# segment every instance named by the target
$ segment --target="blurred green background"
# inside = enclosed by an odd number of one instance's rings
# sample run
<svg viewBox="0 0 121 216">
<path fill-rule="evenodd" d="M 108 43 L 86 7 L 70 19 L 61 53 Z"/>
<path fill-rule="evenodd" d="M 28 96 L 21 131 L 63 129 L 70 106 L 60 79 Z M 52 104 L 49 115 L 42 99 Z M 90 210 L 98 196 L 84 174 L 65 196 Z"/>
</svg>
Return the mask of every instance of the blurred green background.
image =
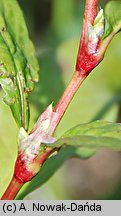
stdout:
<svg viewBox="0 0 121 216">
<path fill-rule="evenodd" d="M 42 111 L 52 102 L 55 106 L 68 83 L 74 71 L 75 63 L 79 45 L 84 7 L 84 0 L 19 0 L 19 3 L 23 11 L 31 37 L 36 47 L 36 54 L 38 58 L 40 66 L 40 80 L 30 97 L 31 107 L 31 119 L 30 130 L 33 125 Z M 76 159 L 71 159 L 66 162 L 60 170 L 58 170 L 50 180 L 40 188 L 28 195 L 25 199 L 121 199 L 121 153 L 118 153 L 110 151 L 100 151 L 90 159 L 86 160 Z M 98 119 L 121 122 L 121 32 L 112 41 L 106 53 L 105 58 L 103 61 L 89 76 L 74 98 L 67 111 L 56 132 L 56 136 L 58 137 L 66 130 L 78 124 Z M 18 130 L 8 107 L 0 99 L 0 196 L 1 196 L 10 180 L 13 172 L 13 168 L 17 153 L 17 141 Z M 100 1 L 100 5 L 103 7 L 106 1 Z M 0 88 L 0 98 L 4 95 Z"/>
</svg>

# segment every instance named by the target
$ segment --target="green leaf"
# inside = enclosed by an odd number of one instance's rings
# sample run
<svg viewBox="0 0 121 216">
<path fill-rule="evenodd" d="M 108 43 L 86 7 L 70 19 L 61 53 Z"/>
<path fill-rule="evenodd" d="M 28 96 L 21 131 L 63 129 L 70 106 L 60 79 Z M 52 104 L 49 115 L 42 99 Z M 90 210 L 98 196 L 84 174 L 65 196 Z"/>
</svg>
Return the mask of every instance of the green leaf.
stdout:
<svg viewBox="0 0 121 216">
<path fill-rule="evenodd" d="M 58 154 L 55 156 L 50 157 L 44 164 L 41 169 L 39 173 L 36 177 L 32 179 L 32 181 L 26 184 L 25 185 L 17 197 L 17 199 L 22 199 L 28 194 L 39 187 L 47 181 L 54 173 L 64 162 L 67 159 L 71 157 L 79 157 L 83 159 L 86 159 L 93 156 L 97 150 L 104 149 L 108 149 L 117 151 L 121 151 L 121 124 L 102 121 L 96 121 L 91 123 L 79 125 L 73 128 L 68 131 L 58 140 L 53 144 L 49 144 L 45 146 L 56 147 L 62 147 Z"/>
<path fill-rule="evenodd" d="M 104 11 L 105 19 L 105 31 L 104 38 L 105 38 L 112 34 L 116 34 L 119 30 L 120 32 L 121 26 L 121 1 L 111 1 L 108 3 L 107 4 Z"/>
<path fill-rule="evenodd" d="M 60 147 L 63 145 L 71 145 L 75 147 L 81 147 L 89 150 L 108 149 L 116 150 L 117 151 L 121 151 L 121 124 L 117 123 L 113 123 L 104 121 L 95 121 L 95 122 L 84 124 L 79 125 L 73 128 L 68 131 L 58 140 L 56 142 L 52 144 L 47 144 L 51 147 Z"/>
<path fill-rule="evenodd" d="M 30 182 L 26 183 L 20 191 L 17 197 L 16 198 L 17 200 L 21 200 L 22 199 L 27 195 L 34 190 L 38 188 L 48 180 L 60 167 L 66 160 L 72 157 L 80 157 L 81 152 L 80 148 L 76 148 L 71 146 L 72 147 L 65 147 L 61 149 L 57 155 L 51 157 L 47 160 L 45 162 L 42 167 L 40 171 Z"/>
<path fill-rule="evenodd" d="M 18 134 L 18 129 L 14 123 L 14 121 L 10 112 L 10 110 L 5 104 L 4 105 L 0 99 L 0 197 L 2 196 L 11 180 L 14 170 L 15 161 L 17 156 L 17 145 L 15 145 L 16 141 L 16 134 Z M 0 90 L 0 98 L 2 97 L 4 93 Z M 7 127 L 7 131 L 6 129 Z"/>
<path fill-rule="evenodd" d="M 22 12 L 16 0 L 0 0 L 0 83 L 2 87 L 6 94 L 4 98 L 4 102 L 9 105 L 12 111 L 14 117 L 19 127 L 23 126 L 26 129 L 28 129 L 29 121 L 29 114 L 28 95 L 32 90 L 34 86 L 34 82 L 38 82 L 38 70 L 39 68 L 38 63 L 35 57 L 33 45 L 29 38 L 27 29 Z"/>
</svg>

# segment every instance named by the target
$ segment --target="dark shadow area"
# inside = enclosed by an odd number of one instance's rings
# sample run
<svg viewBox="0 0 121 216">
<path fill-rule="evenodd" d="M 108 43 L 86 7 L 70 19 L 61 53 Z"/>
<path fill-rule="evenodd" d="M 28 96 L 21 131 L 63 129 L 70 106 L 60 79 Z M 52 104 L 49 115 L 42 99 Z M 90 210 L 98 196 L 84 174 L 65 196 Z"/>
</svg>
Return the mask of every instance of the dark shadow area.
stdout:
<svg viewBox="0 0 121 216">
<path fill-rule="evenodd" d="M 26 17 L 27 22 L 30 27 L 32 26 L 33 28 L 31 32 L 35 31 L 37 35 L 38 34 L 44 30 L 45 30 L 51 19 L 51 13 L 52 1 L 48 0 L 28 0 L 18 0 L 18 1 L 24 12 L 24 16 Z"/>
</svg>

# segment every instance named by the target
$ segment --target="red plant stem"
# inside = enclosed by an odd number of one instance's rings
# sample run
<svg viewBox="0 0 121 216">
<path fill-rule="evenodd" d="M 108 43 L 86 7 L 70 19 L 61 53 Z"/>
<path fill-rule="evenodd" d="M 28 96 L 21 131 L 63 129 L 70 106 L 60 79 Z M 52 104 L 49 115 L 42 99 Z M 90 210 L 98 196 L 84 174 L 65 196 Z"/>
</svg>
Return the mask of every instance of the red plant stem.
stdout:
<svg viewBox="0 0 121 216">
<path fill-rule="evenodd" d="M 58 121 L 57 124 L 59 123 L 69 104 L 77 91 L 81 84 L 88 75 L 92 69 L 96 66 L 97 60 L 98 59 L 96 59 L 92 61 L 96 61 L 93 64 L 93 66 L 89 64 L 88 60 L 89 61 L 91 61 L 92 59 L 92 57 L 88 56 L 88 53 L 85 53 L 85 41 L 87 32 L 87 28 L 86 27 L 88 22 L 93 25 L 93 24 L 98 12 L 98 0 L 86 0 L 84 16 L 82 31 L 82 33 L 79 50 L 78 53 L 76 66 L 76 70 L 69 84 L 61 98 L 56 106 L 56 107 L 54 110 L 55 113 L 56 111 L 59 115 Z M 84 67 L 82 70 L 80 59 L 80 56 L 83 52 L 84 54 L 84 55 L 81 60 L 85 59 L 85 61 L 88 61 L 83 65 L 88 65 L 88 67 Z"/>
<path fill-rule="evenodd" d="M 88 21 L 93 25 L 96 15 L 97 17 L 98 7 L 98 0 L 86 0 L 85 9 L 84 18 L 84 22 L 85 20 Z"/>
<path fill-rule="evenodd" d="M 13 200 L 16 196 L 17 194 L 24 184 L 25 183 L 21 183 L 17 178 L 13 177 L 9 185 L 1 199 L 2 200 Z M 46 159 L 47 159 L 49 155 L 53 153 L 55 150 L 56 149 L 47 148 L 43 154 L 41 152 L 35 160 L 35 162 L 39 164 L 41 167 L 42 165 Z"/>
<path fill-rule="evenodd" d="M 58 125 L 68 106 L 74 96 L 81 84 L 88 75 L 93 68 L 94 68 L 96 64 L 94 61 L 92 69 L 92 65 L 90 65 L 88 61 L 91 61 L 92 59 L 93 58 L 87 55 L 89 54 L 85 53 L 85 42 L 87 31 L 86 27 L 88 22 L 93 25 L 96 15 L 97 17 L 98 7 L 98 0 L 86 0 L 85 8 L 83 25 L 82 29 L 82 33 L 79 50 L 78 53 L 76 66 L 76 70 L 69 84 L 54 110 L 55 113 L 56 111 L 59 115 L 58 121 L 57 124 Z M 80 59 L 81 54 L 84 53 L 84 55 L 81 60 L 82 62 L 84 58 L 87 62 L 83 65 L 88 65 L 88 67 L 83 67 L 83 69 L 82 70 Z M 94 60 L 97 62 L 97 59 Z"/>
<path fill-rule="evenodd" d="M 59 114 L 58 117 L 59 115 L 58 121 L 56 126 L 57 128 L 57 126 L 65 112 L 69 104 L 74 96 L 76 92 L 80 86 L 82 82 L 83 82 L 86 77 L 86 75 L 81 75 L 80 72 L 76 71 L 73 76 L 70 82 L 62 96 L 59 101 L 54 110 L 54 112 L 58 113 Z"/>
<path fill-rule="evenodd" d="M 13 177 L 9 185 L 1 199 L 2 200 L 13 200 L 17 194 L 19 190 L 20 190 L 23 185 L 24 184 L 20 182 L 14 177 Z"/>
<path fill-rule="evenodd" d="M 55 150 L 54 148 L 47 148 L 44 153 L 40 153 L 35 160 L 35 162 L 37 162 L 41 167 L 45 161 Z"/>
<path fill-rule="evenodd" d="M 88 22 L 89 23 L 92 25 L 93 25 L 93 24 L 98 12 L 98 0 L 86 0 L 85 9 L 83 23 L 82 30 L 82 34 L 80 43 L 80 47 L 79 50 L 81 50 L 81 48 L 83 45 L 86 37 L 87 31 L 86 27 Z"/>
</svg>

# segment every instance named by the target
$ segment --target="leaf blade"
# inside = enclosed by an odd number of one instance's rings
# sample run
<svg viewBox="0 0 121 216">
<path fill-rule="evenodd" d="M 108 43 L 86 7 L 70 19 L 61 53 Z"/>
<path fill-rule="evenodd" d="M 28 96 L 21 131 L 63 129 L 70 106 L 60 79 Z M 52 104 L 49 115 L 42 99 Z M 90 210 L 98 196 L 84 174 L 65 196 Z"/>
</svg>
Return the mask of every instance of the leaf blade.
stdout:
<svg viewBox="0 0 121 216">
<path fill-rule="evenodd" d="M 63 145 L 71 145 L 77 147 L 85 148 L 89 149 L 93 149 L 97 150 L 103 148 L 111 149 L 119 151 L 121 150 L 121 124 L 98 120 L 93 122 L 79 125 L 69 130 L 58 140 L 54 143 L 52 144 L 48 144 L 48 146 L 53 147 L 60 147 Z"/>
<path fill-rule="evenodd" d="M 35 51 L 32 43 L 30 40 L 26 25 L 24 19 L 22 12 L 16 0 L 8 1 L 1 0 L 0 3 L 0 78 L 4 79 L 5 83 L 8 78 L 11 80 L 15 94 L 14 96 L 10 94 L 9 88 L 6 95 L 9 97 L 10 101 L 14 99 L 15 103 L 10 103 L 9 105 L 12 111 L 14 117 L 20 128 L 22 125 L 26 129 L 28 129 L 29 121 L 29 108 L 28 99 L 29 93 L 33 90 L 34 86 L 34 82 L 38 82 L 38 74 L 39 66 L 37 60 L 35 56 Z M 1 80 L 0 83 L 1 85 Z"/>
<path fill-rule="evenodd" d="M 104 39 L 110 35 L 112 34 L 116 34 L 119 30 L 120 32 L 121 26 L 121 1 L 111 1 L 106 4 L 104 12 L 105 16 L 105 30 Z"/>
</svg>

